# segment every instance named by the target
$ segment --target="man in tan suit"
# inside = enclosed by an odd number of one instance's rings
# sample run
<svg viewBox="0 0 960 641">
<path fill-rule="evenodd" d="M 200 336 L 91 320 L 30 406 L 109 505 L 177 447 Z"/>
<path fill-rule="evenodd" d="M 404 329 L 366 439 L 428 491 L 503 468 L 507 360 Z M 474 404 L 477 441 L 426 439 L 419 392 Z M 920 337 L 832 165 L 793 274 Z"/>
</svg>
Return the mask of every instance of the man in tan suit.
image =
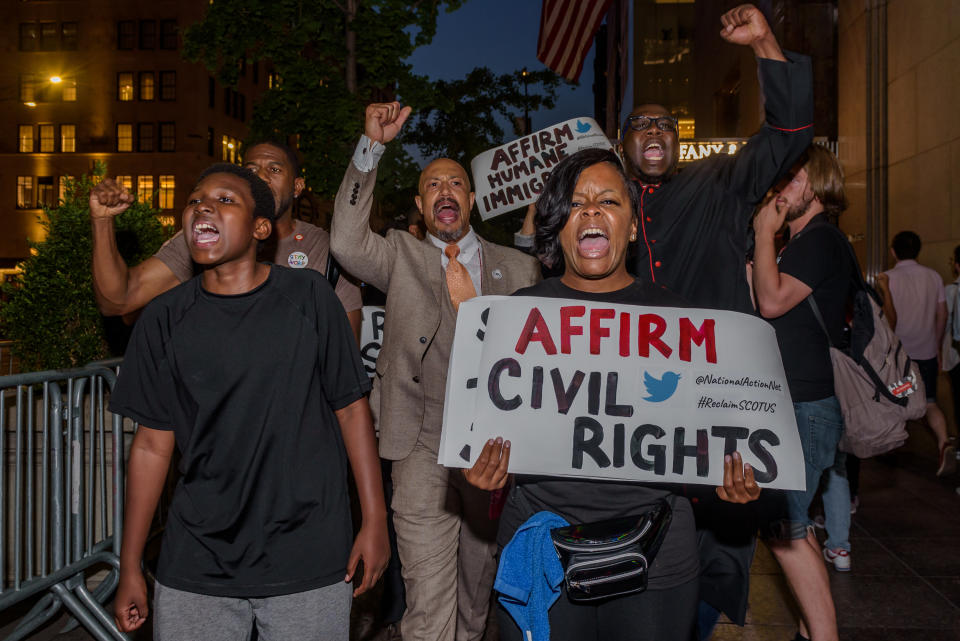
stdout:
<svg viewBox="0 0 960 641">
<path fill-rule="evenodd" d="M 330 248 L 347 271 L 387 293 L 383 346 L 378 359 L 371 404 L 378 421 L 381 457 L 393 460 L 394 520 L 408 603 L 400 628 L 404 640 L 478 641 L 483 634 L 496 567 L 496 521 L 489 518 L 490 493 L 468 486 L 459 470 L 450 471 L 437 463 L 447 369 L 459 302 L 479 293 L 505 295 L 540 280 L 539 264 L 531 256 L 484 241 L 470 228 L 469 217 L 475 200 L 466 171 L 452 159 L 435 159 L 421 173 L 416 201 L 429 234 L 422 241 L 403 231 L 390 230 L 384 238 L 372 232 L 368 224 L 378 161 L 386 144 L 395 138 L 411 110 L 396 103 L 372 104 L 366 109 L 365 130 L 336 197 Z"/>
</svg>

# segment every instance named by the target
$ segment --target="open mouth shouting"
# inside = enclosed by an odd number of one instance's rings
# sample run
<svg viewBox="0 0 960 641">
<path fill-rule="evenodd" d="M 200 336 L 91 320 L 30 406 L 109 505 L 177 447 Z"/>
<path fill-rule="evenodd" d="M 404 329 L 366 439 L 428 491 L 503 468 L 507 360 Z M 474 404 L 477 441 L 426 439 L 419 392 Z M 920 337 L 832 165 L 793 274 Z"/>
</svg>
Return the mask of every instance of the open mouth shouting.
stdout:
<svg viewBox="0 0 960 641">
<path fill-rule="evenodd" d="M 665 151 L 662 142 L 656 140 L 652 140 L 644 144 L 642 154 L 645 159 L 652 161 L 657 161 L 662 160 L 665 156 Z"/>
<path fill-rule="evenodd" d="M 455 225 L 459 223 L 460 217 L 460 205 L 452 198 L 447 197 L 437 200 L 434 204 L 433 209 L 434 217 L 437 223 L 443 225 Z"/>
<path fill-rule="evenodd" d="M 606 255 L 610 246 L 609 238 L 606 232 L 602 229 L 596 226 L 592 226 L 581 230 L 578 236 L 577 243 L 578 253 L 585 258 L 599 258 Z"/>
<path fill-rule="evenodd" d="M 193 239 L 194 244 L 198 247 L 208 247 L 214 244 L 219 240 L 220 236 L 219 230 L 211 223 L 203 221 L 195 221 L 192 227 Z"/>
</svg>

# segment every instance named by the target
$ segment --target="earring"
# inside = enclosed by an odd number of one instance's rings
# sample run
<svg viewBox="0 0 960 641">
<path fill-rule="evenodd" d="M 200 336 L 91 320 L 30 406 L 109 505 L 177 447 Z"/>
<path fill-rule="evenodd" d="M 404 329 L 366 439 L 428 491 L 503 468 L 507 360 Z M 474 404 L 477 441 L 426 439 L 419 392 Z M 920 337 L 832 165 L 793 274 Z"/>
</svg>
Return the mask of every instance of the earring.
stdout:
<svg viewBox="0 0 960 641">
<path fill-rule="evenodd" d="M 636 241 L 636 234 L 632 234 L 630 237 L 630 241 L 632 242 Z"/>
</svg>

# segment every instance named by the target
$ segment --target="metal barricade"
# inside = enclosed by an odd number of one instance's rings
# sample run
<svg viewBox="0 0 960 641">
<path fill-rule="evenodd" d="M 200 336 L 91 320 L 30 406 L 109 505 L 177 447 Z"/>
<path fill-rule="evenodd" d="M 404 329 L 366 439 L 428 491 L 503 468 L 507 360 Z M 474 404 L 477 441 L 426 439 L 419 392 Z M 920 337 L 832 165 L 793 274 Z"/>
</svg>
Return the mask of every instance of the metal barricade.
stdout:
<svg viewBox="0 0 960 641">
<path fill-rule="evenodd" d="M 31 597 L 43 595 L 19 623 L 7 641 L 23 639 L 65 609 L 99 641 L 126 640 L 102 605 L 108 600 L 117 586 L 122 519 L 125 447 L 122 418 L 107 411 L 107 398 L 116 381 L 118 359 L 71 370 L 49 371 L 0 376 L 0 436 L 3 440 L 3 455 L 0 459 L 0 611 Z M 107 575 L 91 590 L 89 572 L 105 569 Z"/>
</svg>

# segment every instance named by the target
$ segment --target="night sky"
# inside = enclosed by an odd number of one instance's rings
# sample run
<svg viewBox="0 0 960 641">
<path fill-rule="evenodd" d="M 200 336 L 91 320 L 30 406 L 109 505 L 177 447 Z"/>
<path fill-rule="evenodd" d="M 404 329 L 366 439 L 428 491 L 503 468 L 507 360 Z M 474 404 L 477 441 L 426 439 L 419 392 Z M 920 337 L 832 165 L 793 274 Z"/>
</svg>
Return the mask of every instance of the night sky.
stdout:
<svg viewBox="0 0 960 641">
<path fill-rule="evenodd" d="M 462 78 L 475 67 L 486 66 L 499 75 L 526 67 L 530 70 L 539 70 L 545 67 L 536 57 L 541 5 L 540 0 L 470 0 L 453 13 L 440 13 L 437 33 L 432 43 L 416 50 L 409 60 L 413 65 L 416 72 L 437 79 Z M 531 112 L 532 128 L 537 130 L 574 117 L 593 116 L 593 95 L 592 91 L 594 51 L 591 47 L 577 86 L 563 84 L 558 91 L 557 106 L 554 110 Z M 626 93 L 625 109 L 629 109 L 631 75 Z M 513 129 L 505 127 L 509 136 Z"/>
</svg>

